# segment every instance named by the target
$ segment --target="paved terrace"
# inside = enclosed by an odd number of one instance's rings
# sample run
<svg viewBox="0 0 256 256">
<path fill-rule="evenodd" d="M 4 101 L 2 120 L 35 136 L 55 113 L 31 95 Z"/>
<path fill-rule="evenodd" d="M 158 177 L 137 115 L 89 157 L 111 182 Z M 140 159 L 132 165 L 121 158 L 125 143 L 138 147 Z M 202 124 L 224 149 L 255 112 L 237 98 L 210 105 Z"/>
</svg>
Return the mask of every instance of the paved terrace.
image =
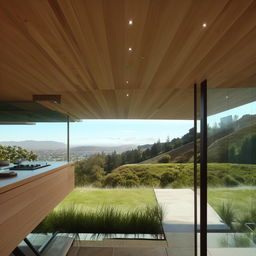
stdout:
<svg viewBox="0 0 256 256">
<path fill-rule="evenodd" d="M 163 221 L 163 226 L 168 244 L 167 253 L 168 256 L 194 256 L 194 192 L 190 189 L 155 189 L 155 194 L 158 202 L 164 209 L 165 215 Z M 249 256 L 256 255 L 256 248 L 209 248 L 207 255 L 210 256 L 233 256 L 238 255 Z M 227 226 L 221 222 L 221 219 L 212 207 L 208 203 L 208 220 L 209 228 L 227 230 Z M 200 208 L 197 204 L 197 211 L 200 212 Z M 200 198 L 198 195 L 198 202 L 200 202 Z M 198 223 L 200 218 L 198 215 Z"/>
</svg>

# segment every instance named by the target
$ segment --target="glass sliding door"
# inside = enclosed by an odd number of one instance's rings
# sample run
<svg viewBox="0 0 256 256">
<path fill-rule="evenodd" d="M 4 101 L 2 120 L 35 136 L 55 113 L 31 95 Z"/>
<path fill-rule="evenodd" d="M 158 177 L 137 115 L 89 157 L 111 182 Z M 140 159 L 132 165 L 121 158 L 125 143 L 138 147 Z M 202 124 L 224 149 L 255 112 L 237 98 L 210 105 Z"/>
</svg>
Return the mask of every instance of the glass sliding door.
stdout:
<svg viewBox="0 0 256 256">
<path fill-rule="evenodd" d="M 201 87 L 196 84 L 194 90 L 194 160 L 194 213 L 194 236 L 195 234 L 194 242 L 195 240 L 194 253 L 196 255 L 200 255 L 200 88 Z"/>
<path fill-rule="evenodd" d="M 221 89 L 207 89 L 207 186 L 207 249 L 211 255 L 240 255 L 247 256 L 256 254 L 256 88 L 223 88 Z"/>
</svg>

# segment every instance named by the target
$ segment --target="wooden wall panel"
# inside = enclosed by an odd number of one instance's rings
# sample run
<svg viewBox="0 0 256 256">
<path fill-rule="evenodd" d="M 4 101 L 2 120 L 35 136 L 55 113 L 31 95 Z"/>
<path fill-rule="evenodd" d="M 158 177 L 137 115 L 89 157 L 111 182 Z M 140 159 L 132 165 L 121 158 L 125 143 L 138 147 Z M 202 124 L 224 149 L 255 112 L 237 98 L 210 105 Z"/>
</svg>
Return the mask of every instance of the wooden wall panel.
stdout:
<svg viewBox="0 0 256 256">
<path fill-rule="evenodd" d="M 24 239 L 26 235 L 30 233 L 43 219 L 67 194 L 73 190 L 74 186 L 74 167 L 70 165 L 59 169 L 55 172 L 51 172 L 50 174 L 34 180 L 0 194 L 0 234 L 1 232 L 0 241 L 0 255 L 7 256 L 17 245 L 20 241 Z"/>
</svg>

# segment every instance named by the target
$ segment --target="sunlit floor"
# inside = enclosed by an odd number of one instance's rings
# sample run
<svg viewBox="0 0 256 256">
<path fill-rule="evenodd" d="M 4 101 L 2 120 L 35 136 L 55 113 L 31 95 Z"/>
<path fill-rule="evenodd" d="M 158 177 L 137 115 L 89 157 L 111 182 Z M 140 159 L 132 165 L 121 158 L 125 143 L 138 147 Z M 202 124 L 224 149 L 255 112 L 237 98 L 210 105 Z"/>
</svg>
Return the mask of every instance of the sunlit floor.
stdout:
<svg viewBox="0 0 256 256">
<path fill-rule="evenodd" d="M 74 247 L 72 248 L 71 248 L 67 256 L 167 256 L 167 252 L 166 252 L 165 248 L 92 248 L 94 247 L 86 248 L 80 248 Z"/>
</svg>

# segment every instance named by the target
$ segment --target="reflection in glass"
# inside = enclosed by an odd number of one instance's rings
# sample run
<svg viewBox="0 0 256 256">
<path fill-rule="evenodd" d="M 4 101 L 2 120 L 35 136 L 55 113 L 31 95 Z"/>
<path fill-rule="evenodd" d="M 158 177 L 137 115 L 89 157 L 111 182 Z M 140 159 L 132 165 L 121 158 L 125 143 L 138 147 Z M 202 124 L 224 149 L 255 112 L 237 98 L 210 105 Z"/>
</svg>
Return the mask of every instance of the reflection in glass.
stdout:
<svg viewBox="0 0 256 256">
<path fill-rule="evenodd" d="M 235 89 L 228 89 L 209 89 L 208 92 L 208 181 L 208 248 L 250 248 L 243 252 L 245 256 L 254 249 L 256 254 L 256 186 L 256 89 L 255 88 Z"/>
</svg>

